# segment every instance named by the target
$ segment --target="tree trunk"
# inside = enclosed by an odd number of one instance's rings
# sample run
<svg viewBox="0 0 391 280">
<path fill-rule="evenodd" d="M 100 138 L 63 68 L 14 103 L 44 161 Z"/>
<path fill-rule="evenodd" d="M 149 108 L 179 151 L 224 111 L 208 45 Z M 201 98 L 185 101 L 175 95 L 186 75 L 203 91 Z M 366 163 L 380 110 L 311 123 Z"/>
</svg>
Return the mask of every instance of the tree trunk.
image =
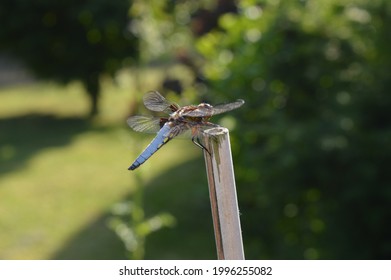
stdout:
<svg viewBox="0 0 391 280">
<path fill-rule="evenodd" d="M 99 75 L 97 75 L 91 74 L 88 79 L 84 80 L 84 85 L 86 89 L 87 93 L 90 97 L 90 111 L 89 116 L 92 117 L 97 115 L 99 110 L 98 109 L 100 90 Z"/>
</svg>

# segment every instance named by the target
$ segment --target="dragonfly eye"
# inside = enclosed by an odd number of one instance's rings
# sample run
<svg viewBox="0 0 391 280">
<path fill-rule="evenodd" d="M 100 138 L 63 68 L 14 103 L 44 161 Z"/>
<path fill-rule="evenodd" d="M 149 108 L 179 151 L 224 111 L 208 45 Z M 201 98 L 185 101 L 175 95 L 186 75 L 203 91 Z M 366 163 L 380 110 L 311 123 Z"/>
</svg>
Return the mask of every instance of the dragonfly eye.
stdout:
<svg viewBox="0 0 391 280">
<path fill-rule="evenodd" d="M 201 108 L 209 108 L 209 109 L 213 108 L 210 104 L 206 103 L 200 103 L 198 106 Z"/>
</svg>

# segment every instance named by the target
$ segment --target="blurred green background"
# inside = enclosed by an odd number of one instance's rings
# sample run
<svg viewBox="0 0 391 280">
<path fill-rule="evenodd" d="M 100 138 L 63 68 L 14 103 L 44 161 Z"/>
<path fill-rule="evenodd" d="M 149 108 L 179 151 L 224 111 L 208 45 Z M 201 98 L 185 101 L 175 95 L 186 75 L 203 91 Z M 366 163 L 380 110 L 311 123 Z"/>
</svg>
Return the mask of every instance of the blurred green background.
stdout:
<svg viewBox="0 0 391 280">
<path fill-rule="evenodd" d="M 386 0 L 280 0 L 148 1 L 47 1 L 3 0 L 0 8 L 0 259 L 215 259 L 216 255 L 205 170 L 201 151 L 189 141 L 175 140 L 169 143 L 140 168 L 131 173 L 126 169 L 153 137 L 132 132 L 126 125 L 127 116 L 147 113 L 141 102 L 143 93 L 150 90 L 159 90 L 168 98 L 183 105 L 206 101 L 214 104 L 241 98 L 247 102 L 243 107 L 213 120 L 230 129 L 246 259 L 391 259 L 391 96 L 391 4 Z"/>
</svg>

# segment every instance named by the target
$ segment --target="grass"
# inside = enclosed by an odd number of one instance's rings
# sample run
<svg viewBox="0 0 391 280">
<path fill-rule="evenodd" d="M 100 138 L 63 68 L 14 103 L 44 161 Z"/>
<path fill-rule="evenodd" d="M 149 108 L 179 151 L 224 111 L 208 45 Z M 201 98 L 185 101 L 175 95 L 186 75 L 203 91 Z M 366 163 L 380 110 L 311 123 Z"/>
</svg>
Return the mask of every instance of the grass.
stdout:
<svg viewBox="0 0 391 280">
<path fill-rule="evenodd" d="M 146 216 L 159 212 L 171 212 L 177 219 L 177 227 L 159 231 L 148 237 L 146 245 L 146 258 L 213 258 L 213 234 L 208 202 L 207 188 L 200 151 L 188 141 L 174 141 L 170 143 L 137 171 L 143 181 L 143 186 L 138 185 L 134 172 L 127 171 L 128 166 L 138 153 L 152 138 L 130 132 L 125 121 L 131 104 L 136 95 L 132 94 L 131 81 L 114 86 L 106 80 L 101 103 L 101 115 L 90 122 L 83 118 L 88 110 L 88 100 L 78 83 L 63 87 L 53 84 L 39 83 L 0 89 L 0 229 L 0 259 L 125 259 L 123 244 L 106 225 L 113 203 L 131 198 L 136 188 L 146 187 L 145 202 Z M 198 218 L 199 210 L 208 215 L 206 220 Z"/>
</svg>

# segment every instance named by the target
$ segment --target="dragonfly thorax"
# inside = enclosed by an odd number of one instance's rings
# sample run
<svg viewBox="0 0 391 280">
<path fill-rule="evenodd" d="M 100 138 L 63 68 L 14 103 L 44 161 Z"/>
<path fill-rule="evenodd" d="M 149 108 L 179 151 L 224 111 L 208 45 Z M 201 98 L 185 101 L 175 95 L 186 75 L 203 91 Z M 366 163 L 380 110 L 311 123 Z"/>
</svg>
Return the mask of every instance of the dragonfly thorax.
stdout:
<svg viewBox="0 0 391 280">
<path fill-rule="evenodd" d="M 170 121 L 178 122 L 184 121 L 196 123 L 206 121 L 212 116 L 212 112 L 213 108 L 210 104 L 206 103 L 200 103 L 200 104 L 196 106 L 192 105 L 185 106 L 170 114 L 169 122 Z"/>
</svg>

